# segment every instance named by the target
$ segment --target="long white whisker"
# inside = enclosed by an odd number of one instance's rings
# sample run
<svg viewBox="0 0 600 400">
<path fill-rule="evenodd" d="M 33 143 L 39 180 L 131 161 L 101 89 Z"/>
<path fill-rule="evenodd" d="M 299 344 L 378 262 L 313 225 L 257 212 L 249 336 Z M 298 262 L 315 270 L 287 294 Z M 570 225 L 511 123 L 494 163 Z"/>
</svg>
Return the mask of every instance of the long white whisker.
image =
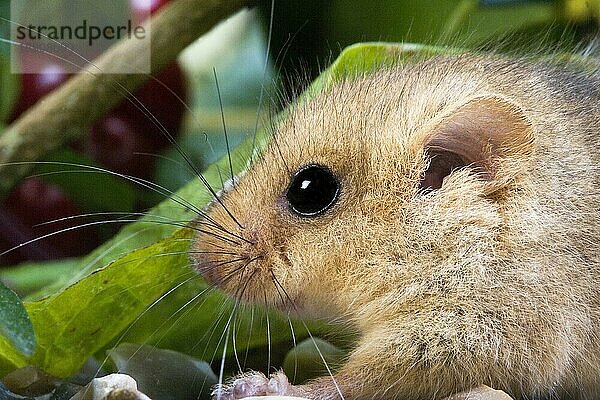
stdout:
<svg viewBox="0 0 600 400">
<path fill-rule="evenodd" d="M 225 120 L 224 109 L 217 75 L 216 68 L 213 67 L 213 71 L 216 88 L 221 115 L 222 124 L 226 147 L 227 152 L 230 171 L 232 185 L 236 186 L 235 185 L 235 178 L 234 174 L 232 161 L 231 156 L 231 151 L 228 137 L 226 124 Z M 222 180 L 221 182 L 223 188 L 225 186 Z"/>
<path fill-rule="evenodd" d="M 271 345 L 271 339 L 270 322 L 269 313 L 267 312 L 265 313 L 266 317 L 267 331 L 268 350 L 267 371 L 267 376 L 269 375 L 271 368 L 271 350 L 272 352 Z"/>
<path fill-rule="evenodd" d="M 332 380 L 338 394 L 342 400 L 346 400 L 345 399 L 331 369 L 318 346 L 315 339 L 307 325 L 305 321 L 301 320 L 301 322 L 308 334 L 323 364 Z M 296 305 L 286 291 L 274 274 L 273 275 L 274 281 L 282 290 L 290 302 L 293 308 L 297 310 Z"/>
<path fill-rule="evenodd" d="M 297 342 L 295 333 L 292 321 L 289 315 L 289 313 L 287 317 L 289 324 L 294 348 L 295 350 L 297 346 Z M 292 379 L 292 382 L 295 382 L 297 375 L 298 362 L 297 351 L 294 351 L 294 371 Z"/>
<path fill-rule="evenodd" d="M 176 316 L 184 310 L 191 304 L 194 302 L 208 291 L 211 290 L 209 286 L 195 295 L 189 300 L 175 311 L 156 328 L 152 334 L 148 335 L 146 342 L 157 332 L 168 323 Z M 157 340 L 160 341 L 173 326 L 175 326 L 181 317 L 178 318 L 165 333 L 162 337 Z M 130 356 L 129 361 L 141 350 L 141 346 Z M 193 279 L 197 277 L 197 275 L 195 275 L 181 283 L 183 284 L 187 283 Z M 124 336 L 122 336 L 117 344 L 122 340 Z"/>
<path fill-rule="evenodd" d="M 219 374 L 218 385 L 219 390 L 217 394 L 217 398 L 220 398 L 221 394 L 221 390 L 223 382 L 224 368 L 229 335 L 232 321 L 236 313 L 238 305 L 239 305 L 240 297 L 236 296 L 236 300 L 235 302 L 229 318 L 226 324 L 225 331 L 225 340 L 222 357 L 221 361 Z M 240 287 L 237 291 L 239 293 L 247 286 L 245 285 Z M 244 272 L 241 273 L 240 280 L 243 278 Z M 223 338 L 222 335 L 218 343 L 220 343 Z"/>
<path fill-rule="evenodd" d="M 226 352 L 227 348 L 230 329 L 230 326 L 231 316 L 227 323 L 226 327 L 225 342 L 223 348 L 223 352 L 221 361 L 220 366 L 218 382 L 218 387 L 221 388 L 223 384 L 224 368 L 225 364 Z M 221 390 L 219 390 L 217 394 L 217 399 L 221 399 Z M 232 315 L 233 317 L 233 312 Z"/>
<path fill-rule="evenodd" d="M 233 325 L 232 340 L 233 350 L 235 358 L 238 368 L 239 371 L 241 371 L 241 366 L 237 351 L 236 330 L 237 314 L 234 318 Z"/>
<path fill-rule="evenodd" d="M 81 219 L 89 217 L 110 216 L 123 216 L 132 218 L 135 217 L 150 217 L 164 220 L 170 222 L 183 224 L 188 222 L 187 221 L 175 220 L 162 215 L 145 213 L 143 212 L 92 212 L 90 213 L 85 213 L 63 217 L 54 219 L 47 221 L 34 225 L 35 226 L 44 226 L 49 225 L 60 222 L 77 219 Z"/>
<path fill-rule="evenodd" d="M 249 330 L 248 339 L 247 341 L 245 355 L 244 354 L 243 370 L 244 368 L 245 370 L 248 357 L 253 328 L 254 320 L 254 316 L 255 310 L 253 306 L 251 309 L 251 316 Z"/>
<path fill-rule="evenodd" d="M 315 339 L 308 327 L 304 321 L 301 321 L 304 327 L 309 335 L 318 354 L 332 380 L 339 395 L 342 400 L 346 400 L 345 399 L 339 386 L 334 376 L 332 371 L 329 366 L 317 344 Z"/>
<path fill-rule="evenodd" d="M 189 226 L 187 224 L 183 224 L 172 222 L 165 221 L 161 221 L 145 220 L 141 221 L 137 219 L 118 219 L 114 220 L 95 221 L 82 224 L 75 226 L 69 227 L 52 232 L 24 242 L 18 245 L 8 249 L 0 253 L 0 257 L 22 247 L 26 246 L 49 237 L 51 237 L 75 230 L 80 229 L 87 227 L 94 226 L 99 226 L 99 225 L 116 223 L 133 222 L 160 224 L 180 227 L 182 228 L 186 228 Z"/>
<path fill-rule="evenodd" d="M 30 175 L 31 176 L 41 176 L 57 174 L 75 173 L 103 173 L 121 178 L 153 191 L 169 199 L 183 207 L 191 209 L 198 215 L 205 217 L 205 214 L 201 210 L 191 203 L 177 195 L 177 194 L 153 182 L 140 178 L 106 169 L 101 167 L 76 163 L 47 161 L 30 161 L 26 162 L 12 162 L 2 164 L 7 166 L 14 165 L 24 165 L 31 164 L 48 165 L 63 166 L 83 168 L 82 170 L 74 171 L 70 170 L 50 172 Z"/>
</svg>

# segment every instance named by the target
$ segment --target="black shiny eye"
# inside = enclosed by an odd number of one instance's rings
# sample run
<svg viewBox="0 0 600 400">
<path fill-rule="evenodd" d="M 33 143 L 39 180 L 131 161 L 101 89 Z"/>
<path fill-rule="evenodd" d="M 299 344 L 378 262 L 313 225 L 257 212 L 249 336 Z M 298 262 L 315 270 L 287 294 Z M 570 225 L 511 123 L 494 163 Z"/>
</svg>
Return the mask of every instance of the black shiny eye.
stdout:
<svg viewBox="0 0 600 400">
<path fill-rule="evenodd" d="M 306 217 L 315 216 L 322 213 L 328 209 L 334 204 L 338 197 L 340 185 L 338 180 L 328 168 L 320 165 L 308 165 L 299 170 L 294 176 L 286 194 L 287 201 L 292 211 L 301 216 Z"/>
</svg>

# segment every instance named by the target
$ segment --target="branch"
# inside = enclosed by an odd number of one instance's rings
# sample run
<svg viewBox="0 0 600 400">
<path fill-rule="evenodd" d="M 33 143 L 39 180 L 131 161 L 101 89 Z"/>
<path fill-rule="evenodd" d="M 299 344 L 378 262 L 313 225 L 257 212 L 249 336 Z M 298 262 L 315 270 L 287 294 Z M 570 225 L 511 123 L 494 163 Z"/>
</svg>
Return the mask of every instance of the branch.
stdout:
<svg viewBox="0 0 600 400">
<path fill-rule="evenodd" d="M 40 160 L 52 151 L 83 135 L 91 125 L 121 102 L 127 95 L 126 91 L 133 91 L 148 79 L 149 75 L 133 74 L 103 74 L 97 72 L 119 64 L 134 65 L 138 63 L 141 41 L 123 41 L 112 47 L 80 73 L 74 76 L 62 86 L 45 97 L 25 113 L 4 131 L 0 137 L 0 198 L 4 197 L 10 189 L 33 169 L 34 164 L 10 165 L 6 164 Z M 174 60 L 183 49 L 222 20 L 244 6 L 254 4 L 255 0 L 175 0 L 164 7 L 151 21 L 151 72 L 157 73 Z"/>
</svg>

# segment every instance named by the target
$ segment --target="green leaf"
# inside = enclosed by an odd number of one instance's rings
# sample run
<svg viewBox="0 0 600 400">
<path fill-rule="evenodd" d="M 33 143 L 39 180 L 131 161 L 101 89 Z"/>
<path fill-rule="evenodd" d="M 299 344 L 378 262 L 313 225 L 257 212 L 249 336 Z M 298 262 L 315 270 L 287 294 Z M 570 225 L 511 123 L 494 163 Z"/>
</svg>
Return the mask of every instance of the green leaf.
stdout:
<svg viewBox="0 0 600 400">
<path fill-rule="evenodd" d="M 115 236 L 83 259 L 79 271 L 74 274 L 68 274 L 41 293 L 50 294 L 82 278 L 93 270 L 100 268 L 129 252 L 150 245 L 171 235 L 178 229 L 177 224 L 184 224 L 198 216 L 196 210 L 202 209 L 214 197 L 196 177 L 169 199 L 163 201 L 148 212 L 148 216 L 126 226 Z M 398 61 L 451 51 L 452 50 L 427 46 L 391 43 L 365 43 L 352 46 L 344 50 L 340 56 L 311 86 L 299 101 L 313 96 L 319 91 L 327 89 L 331 84 L 345 76 L 354 75 L 370 71 L 379 66 L 391 64 Z M 216 193 L 221 189 L 221 178 L 227 181 L 229 174 L 229 162 L 226 156 L 201 173 Z M 249 135 L 242 143 L 231 152 L 235 175 L 246 169 L 249 156 L 252 152 L 253 136 Z M 260 152 L 269 141 L 264 132 L 259 132 L 257 139 L 255 152 Z M 279 118 L 285 118 L 284 111 Z M 175 224 L 167 223 L 167 218 Z"/>
<path fill-rule="evenodd" d="M 131 253 L 117 260 L 104 269 L 96 272 L 72 286 L 57 294 L 42 300 L 25 304 L 37 333 L 37 348 L 29 362 L 34 365 L 55 376 L 66 377 L 77 371 L 90 356 L 103 347 L 128 326 L 158 298 L 179 282 L 195 274 L 188 267 L 186 251 L 190 234 L 189 230 L 183 229 L 172 236 L 151 246 Z M 22 357 L 17 357 L 0 339 L 0 353 L 6 361 L 0 364 L 0 373 L 7 365 L 22 366 L 25 362 Z"/>
<path fill-rule="evenodd" d="M 369 43 L 359 43 L 346 47 L 338 57 L 309 87 L 298 101 L 306 100 L 327 89 L 342 79 L 349 79 L 372 72 L 378 69 L 388 67 L 401 63 L 413 62 L 441 54 L 451 54 L 460 52 L 460 49 L 451 47 L 442 47 L 408 43 L 367 42 Z"/>
<path fill-rule="evenodd" d="M 36 340 L 32 323 L 19 297 L 11 290 L 0 283 L 0 331 L 20 353 L 26 356 L 31 356 L 36 346 Z"/>
</svg>

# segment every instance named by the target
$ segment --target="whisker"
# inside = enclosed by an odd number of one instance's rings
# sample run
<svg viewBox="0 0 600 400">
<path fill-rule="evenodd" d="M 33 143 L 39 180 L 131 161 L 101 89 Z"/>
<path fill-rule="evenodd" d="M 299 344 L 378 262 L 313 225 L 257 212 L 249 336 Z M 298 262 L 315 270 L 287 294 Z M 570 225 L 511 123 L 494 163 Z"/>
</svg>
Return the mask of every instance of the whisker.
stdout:
<svg viewBox="0 0 600 400">
<path fill-rule="evenodd" d="M 293 345 L 294 348 L 298 347 L 297 346 L 297 342 L 295 333 L 292 321 L 288 313 L 287 317 L 289 324 L 292 337 Z M 292 382 L 295 382 L 297 377 L 298 361 L 298 356 L 297 351 L 294 351 L 294 374 L 293 372 Z"/>
<path fill-rule="evenodd" d="M 222 232 L 231 236 L 244 242 L 248 244 L 254 245 L 255 243 L 247 239 L 242 236 L 229 231 L 222 231 Z M 241 244 L 238 242 L 236 242 L 230 239 L 227 240 L 234 244 L 239 246 Z M 211 223 L 209 227 L 214 227 Z M 196 221 L 197 223 L 201 223 L 200 221 Z"/>
<path fill-rule="evenodd" d="M 150 228 L 141 229 L 126 236 L 117 241 L 108 247 L 94 258 L 85 264 L 87 265 L 82 266 L 81 271 L 77 274 L 69 281 L 69 285 L 74 283 L 81 279 L 81 278 L 101 260 L 108 254 L 123 243 L 145 232 Z"/>
<path fill-rule="evenodd" d="M 332 380 L 338 394 L 342 400 L 345 399 L 339 386 L 335 378 L 331 369 L 318 346 L 314 337 L 310 331 L 305 321 L 300 320 L 302 324 L 306 330 L 323 364 Z M 285 289 L 281 284 L 275 275 L 273 274 L 274 281 L 282 290 L 291 303 L 292 306 L 298 311 L 293 301 Z"/>
<path fill-rule="evenodd" d="M 192 227 L 192 229 L 198 232 L 203 233 L 220 240 L 223 241 L 228 242 L 237 246 L 241 246 L 241 243 L 236 241 L 232 239 L 230 239 L 215 233 L 215 232 L 209 230 L 205 230 L 200 228 L 194 227 Z"/>
<path fill-rule="evenodd" d="M 289 310 L 286 315 L 288 320 L 293 343 L 293 347 L 296 348 L 297 345 L 296 338 L 293 326 L 292 321 L 289 315 Z M 285 306 L 286 302 L 283 297 L 283 296 L 279 287 L 275 282 L 275 276 L 273 272 L 274 271 L 270 271 L 272 276 L 272 281 L 281 300 L 281 304 Z M 292 382 L 296 380 L 298 363 L 297 352 L 294 352 L 294 372 Z"/>
<path fill-rule="evenodd" d="M 156 328 L 152 334 L 148 335 L 148 338 L 144 344 L 145 344 L 158 332 L 166 325 L 170 323 L 170 326 L 157 341 L 158 344 L 177 324 L 184 317 L 192 310 L 187 308 L 199 299 L 199 298 L 213 290 L 209 285 L 198 293 L 193 296 L 176 310 Z M 184 310 L 188 310 L 185 312 L 171 323 L 170 321 Z"/>
<path fill-rule="evenodd" d="M 236 331 L 237 315 L 234 318 L 233 324 L 232 341 L 234 355 L 238 370 L 241 372 L 241 366 L 237 351 Z"/>
<path fill-rule="evenodd" d="M 237 255 L 239 254 L 230 252 L 222 251 L 199 251 L 191 250 L 187 252 L 190 254 L 212 254 L 231 255 Z"/>
<path fill-rule="evenodd" d="M 214 267 L 220 267 L 234 263 L 239 262 L 246 260 L 246 259 L 242 257 L 242 258 L 235 259 L 222 262 L 218 264 L 214 265 Z M 226 283 L 227 280 L 224 278 L 222 282 L 221 280 L 222 283 Z M 239 269 L 235 269 L 232 273 L 239 271 Z M 233 274 L 231 274 L 226 277 L 229 277 Z M 247 265 L 243 265 L 242 268 L 246 266 Z"/>
<path fill-rule="evenodd" d="M 226 324 L 225 342 L 224 344 L 220 367 L 218 386 L 220 389 L 222 386 L 224 372 L 224 368 L 227 348 L 232 319 L 235 317 L 238 306 L 240 302 L 241 295 L 245 289 L 247 282 L 245 286 L 239 285 L 234 296 L 236 300 L 235 302 L 229 318 Z M 243 270 L 240 276 L 240 283 L 243 278 L 244 272 Z M 219 399 L 221 395 L 221 391 L 220 390 L 217 395 Z M 237 354 L 235 354 L 235 346 L 234 349 L 234 353 L 237 360 Z M 249 263 L 243 266 L 245 268 Z"/>
<path fill-rule="evenodd" d="M 191 349 L 192 351 L 196 349 L 200 342 L 204 340 L 209 343 L 215 333 L 218 326 L 220 322 L 223 318 L 226 313 L 226 310 L 229 303 L 225 299 L 221 303 L 220 311 L 217 313 L 216 317 L 213 322 L 212 327 L 209 331 L 205 332 L 204 334 Z M 213 362 L 219 347 L 220 341 L 215 347 L 215 349 L 211 357 L 210 356 L 211 363 Z M 208 346 L 206 346 L 200 358 L 205 360 L 206 353 L 208 350 Z M 217 288 L 213 285 L 210 285 L 211 289 L 216 292 Z"/>
<path fill-rule="evenodd" d="M 158 154 L 146 152 L 134 152 L 133 154 L 137 155 L 141 155 L 163 160 L 170 162 L 181 168 L 187 168 L 187 166 L 181 162 L 171 157 L 167 156 L 163 154 Z"/>
<path fill-rule="evenodd" d="M 265 375 L 269 376 L 271 368 L 271 338 L 270 323 L 269 312 L 265 313 L 266 319 L 266 330 L 268 347 L 267 364 L 267 374 Z M 266 303 L 266 292 L 262 292 L 265 293 L 265 305 Z"/>
<path fill-rule="evenodd" d="M 251 163 L 255 160 L 256 152 L 255 153 L 256 145 L 256 141 L 258 132 L 258 128 L 262 106 L 265 88 L 265 83 L 269 56 L 272 39 L 273 26 L 274 16 L 275 0 L 271 0 L 271 10 L 269 22 L 269 26 L 267 44 L 267 48 L 265 53 L 265 57 L 263 69 L 263 75 L 261 81 L 261 88 L 259 96 L 259 103 L 257 108 L 257 112 L 252 144 L 250 158 Z"/>
<path fill-rule="evenodd" d="M 81 224 L 76 226 L 64 228 L 51 233 L 45 234 L 30 240 L 28 240 L 4 251 L 0 252 L 0 256 L 2 256 L 18 249 L 46 238 L 51 237 L 67 232 L 92 226 L 97 226 L 105 224 L 122 223 L 132 222 L 147 223 L 160 224 L 179 227 L 182 228 L 187 228 L 212 236 L 221 240 L 230 242 L 239 246 L 239 243 L 218 235 L 213 232 L 204 230 L 196 227 L 191 227 L 185 223 L 179 223 L 170 221 L 150 220 L 127 219 L 123 218 L 121 219 L 99 221 L 95 221 Z"/>
<path fill-rule="evenodd" d="M 220 400 L 222 391 L 220 390 L 223 386 L 223 381 L 225 361 L 229 335 L 230 327 L 230 323 L 231 319 L 228 321 L 226 325 L 225 342 L 223 348 L 223 352 L 221 361 L 220 366 L 219 374 L 218 383 L 217 399 Z M 233 310 L 232 312 L 232 317 L 233 315 Z"/>
<path fill-rule="evenodd" d="M 227 152 L 232 183 L 235 187 L 235 180 L 232 162 L 229 142 L 226 125 L 223 104 L 221 96 L 221 91 L 220 91 L 216 68 L 213 67 L 213 71 L 218 98 L 221 114 L 222 123 Z M 224 184 L 221 185 L 224 186 Z"/>
<path fill-rule="evenodd" d="M 131 330 L 139 320 L 145 316 L 154 306 L 163 300 L 172 293 L 196 277 L 194 275 L 178 284 L 172 288 L 153 302 L 140 314 L 136 318 L 117 339 L 116 343 L 120 343 L 123 339 Z M 98 376 L 101 371 L 102 367 L 107 363 L 110 356 L 108 354 L 100 364 L 100 365 L 94 376 Z"/>
<path fill-rule="evenodd" d="M 233 244 L 239 245 L 240 243 L 224 237 L 211 231 L 205 230 L 189 224 L 188 221 L 182 221 L 174 220 L 164 216 L 156 214 L 129 212 L 97 212 L 93 213 L 87 213 L 69 216 L 55 219 L 34 225 L 35 226 L 43 226 L 52 224 L 63 221 L 96 216 L 116 215 L 150 217 L 160 219 L 158 220 L 152 220 L 148 219 L 144 220 L 134 219 L 124 219 L 126 218 L 100 221 L 94 222 L 97 224 L 127 222 L 144 222 L 171 225 L 188 228 L 198 232 L 206 234 L 224 241 L 228 241 Z M 79 225 L 81 226 L 72 227 L 70 228 L 76 229 L 85 227 L 87 225 Z M 64 232 L 58 231 L 51 234 L 58 234 Z M 234 234 L 230 234 L 237 238 L 238 236 Z M 29 244 L 30 243 L 25 243 L 22 245 Z M 224 232 L 228 234 L 230 232 Z"/>
<path fill-rule="evenodd" d="M 37 224 L 33 225 L 34 227 L 50 225 L 59 222 L 67 221 L 68 220 L 81 219 L 89 217 L 108 216 L 115 216 L 120 215 L 130 217 L 150 217 L 162 219 L 166 221 L 177 223 L 184 223 L 188 221 L 182 221 L 174 220 L 165 216 L 160 215 L 156 214 L 152 214 L 141 212 L 93 212 L 91 213 L 85 213 L 63 217 L 54 219 Z"/>
<path fill-rule="evenodd" d="M 244 269 L 249 265 L 251 261 L 249 261 L 245 264 L 243 264 L 237 267 L 224 277 L 218 282 L 218 285 L 222 285 L 226 283 L 236 275 L 239 271 Z M 230 264 L 236 262 L 244 261 L 246 259 L 244 258 L 240 259 L 232 260 L 226 262 L 219 265 L 215 265 L 214 267 L 218 267 L 223 265 L 226 264 Z"/>
<path fill-rule="evenodd" d="M 235 358 L 239 371 L 242 371 L 242 369 L 239 358 L 237 353 L 236 338 L 236 324 L 237 314 L 234 319 L 233 332 L 232 338 L 233 348 Z M 242 291 L 239 291 L 239 296 L 236 292 L 235 298 L 236 296 L 236 303 L 240 301 L 249 284 L 253 278 L 257 271 L 254 271 L 248 278 L 243 286 L 240 286 Z M 253 261 L 251 260 L 245 265 L 244 269 Z M 240 276 L 240 281 L 242 280 L 245 269 Z"/>
<path fill-rule="evenodd" d="M 30 175 L 31 177 L 57 174 L 76 173 L 103 173 L 121 178 L 153 191 L 171 200 L 185 208 L 190 209 L 199 215 L 208 219 L 208 215 L 191 203 L 177 195 L 177 194 L 158 184 L 141 178 L 109 170 L 101 167 L 76 163 L 45 161 L 30 161 L 28 162 L 13 162 L 3 164 L 8 166 L 13 165 L 37 164 L 42 165 L 56 165 L 83 168 L 82 170 L 73 171 L 73 170 L 56 171 Z"/>
<path fill-rule="evenodd" d="M 248 338 L 246 346 L 246 350 L 245 352 L 243 365 L 245 370 L 245 368 L 249 353 L 250 344 L 250 340 L 251 340 L 254 322 L 254 316 L 255 310 L 253 306 L 251 309 L 251 315 L 249 331 Z"/>
<path fill-rule="evenodd" d="M 279 297 L 281 301 L 283 307 L 286 307 L 286 300 L 285 300 L 281 291 L 279 287 L 275 282 L 275 276 L 273 271 L 271 269 L 270 273 L 272 277 L 271 281 L 272 281 Z"/>
<path fill-rule="evenodd" d="M 125 222 L 129 222 L 126 220 L 120 220 L 116 221 L 108 221 L 94 222 L 78 225 L 79 226 L 65 228 L 51 233 L 45 234 L 36 238 L 26 241 L 10 248 L 0 253 L 0 257 L 20 248 L 36 242 L 44 239 L 50 237 L 74 230 L 79 229 L 86 227 L 99 225 L 107 223 L 111 223 L 118 222 L 120 223 Z M 138 221 L 136 220 L 130 220 L 133 221 Z"/>
<path fill-rule="evenodd" d="M 208 242 L 204 244 L 212 247 L 211 248 L 222 251 L 226 251 L 226 247 L 224 247 L 216 243 L 212 242 Z"/>
</svg>

